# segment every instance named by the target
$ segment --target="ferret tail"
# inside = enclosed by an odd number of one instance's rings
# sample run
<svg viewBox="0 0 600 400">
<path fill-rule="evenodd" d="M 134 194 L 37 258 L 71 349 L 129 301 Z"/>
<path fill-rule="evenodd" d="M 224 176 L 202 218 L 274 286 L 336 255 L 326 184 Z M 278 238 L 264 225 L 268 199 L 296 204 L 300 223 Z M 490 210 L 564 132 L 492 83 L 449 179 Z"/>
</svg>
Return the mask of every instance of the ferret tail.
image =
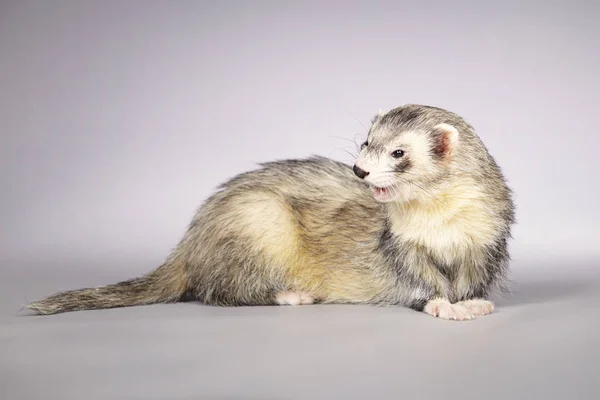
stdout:
<svg viewBox="0 0 600 400">
<path fill-rule="evenodd" d="M 46 315 L 75 311 L 103 309 L 175 302 L 182 300 L 186 293 L 189 285 L 183 262 L 172 261 L 164 264 L 150 273 L 138 278 L 131 279 L 110 285 L 60 292 L 23 306 L 37 314 Z"/>
</svg>

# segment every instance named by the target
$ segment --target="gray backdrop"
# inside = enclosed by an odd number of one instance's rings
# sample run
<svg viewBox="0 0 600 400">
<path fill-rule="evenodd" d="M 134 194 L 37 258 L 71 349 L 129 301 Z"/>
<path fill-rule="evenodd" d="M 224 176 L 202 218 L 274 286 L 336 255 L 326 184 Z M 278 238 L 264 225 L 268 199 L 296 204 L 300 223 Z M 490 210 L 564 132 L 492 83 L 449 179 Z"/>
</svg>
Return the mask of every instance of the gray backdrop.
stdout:
<svg viewBox="0 0 600 400">
<path fill-rule="evenodd" d="M 597 233 L 600 178 L 598 110 L 600 103 L 600 3 L 591 1 L 411 1 L 1 1 L 0 6 L 0 221 L 0 393 L 2 398 L 257 398 L 427 398 L 431 396 L 507 398 L 596 398 L 600 393 L 591 362 L 598 362 L 599 249 Z M 469 119 L 503 169 L 516 195 L 518 222 L 512 244 L 515 295 L 498 301 L 498 313 L 466 324 L 442 322 L 407 310 L 345 307 L 218 309 L 189 304 L 77 313 L 42 318 L 16 315 L 22 303 L 58 290 L 107 283 L 141 274 L 157 266 L 177 243 L 196 208 L 222 181 L 263 161 L 320 154 L 351 163 L 354 143 L 362 140 L 371 115 L 407 103 L 422 103 L 450 109 Z"/>
</svg>

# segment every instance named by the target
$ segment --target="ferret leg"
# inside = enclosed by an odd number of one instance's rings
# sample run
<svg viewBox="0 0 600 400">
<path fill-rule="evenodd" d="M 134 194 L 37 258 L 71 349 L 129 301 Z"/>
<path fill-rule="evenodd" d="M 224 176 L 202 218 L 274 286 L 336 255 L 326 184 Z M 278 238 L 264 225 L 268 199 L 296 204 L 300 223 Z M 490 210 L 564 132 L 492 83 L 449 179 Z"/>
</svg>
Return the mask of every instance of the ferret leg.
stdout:
<svg viewBox="0 0 600 400">
<path fill-rule="evenodd" d="M 452 287 L 448 279 L 435 264 L 423 249 L 415 247 L 405 255 L 403 272 L 407 273 L 406 277 L 413 287 L 424 289 L 420 290 L 414 290 L 413 293 L 419 293 L 421 296 L 413 299 L 409 306 L 410 308 L 421 311 L 432 316 L 448 320 L 456 320 L 461 321 L 474 319 L 474 315 L 471 310 L 460 304 L 452 304 L 449 299 L 452 297 Z M 421 297 L 426 292 L 426 296 Z"/>
</svg>

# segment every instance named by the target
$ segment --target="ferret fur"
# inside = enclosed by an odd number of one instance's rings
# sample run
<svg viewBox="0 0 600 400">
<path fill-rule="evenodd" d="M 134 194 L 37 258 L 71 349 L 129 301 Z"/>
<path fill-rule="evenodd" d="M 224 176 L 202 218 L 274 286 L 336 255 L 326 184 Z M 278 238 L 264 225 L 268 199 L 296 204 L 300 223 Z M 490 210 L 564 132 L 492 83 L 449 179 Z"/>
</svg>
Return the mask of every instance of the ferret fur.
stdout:
<svg viewBox="0 0 600 400">
<path fill-rule="evenodd" d="M 492 289 L 501 288 L 506 280 L 510 258 L 507 244 L 514 219 L 514 205 L 510 190 L 499 167 L 471 126 L 462 117 L 443 109 L 420 105 L 406 105 L 375 116 L 354 167 L 320 156 L 297 160 L 281 160 L 261 164 L 259 169 L 239 174 L 223 184 L 201 205 L 180 242 L 161 266 L 144 276 L 111 285 L 61 292 L 25 306 L 39 314 L 52 314 L 70 311 L 122 307 L 178 301 L 191 298 L 214 306 L 287 305 L 321 303 L 344 303 L 406 306 L 441 318 L 463 320 L 490 313 L 494 305 L 487 299 Z"/>
</svg>

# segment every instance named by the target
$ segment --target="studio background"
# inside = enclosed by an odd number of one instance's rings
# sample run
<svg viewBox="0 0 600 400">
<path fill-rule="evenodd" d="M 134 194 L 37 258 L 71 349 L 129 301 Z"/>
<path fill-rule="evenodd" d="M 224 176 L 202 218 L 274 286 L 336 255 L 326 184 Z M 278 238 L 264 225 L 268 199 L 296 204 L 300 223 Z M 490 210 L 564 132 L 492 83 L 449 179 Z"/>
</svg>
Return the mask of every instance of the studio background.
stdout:
<svg viewBox="0 0 600 400">
<path fill-rule="evenodd" d="M 344 139 L 360 141 L 373 114 L 407 103 L 433 104 L 457 112 L 471 122 L 503 169 L 515 193 L 518 220 L 512 245 L 514 258 L 544 258 L 598 255 L 597 237 L 599 172 L 597 117 L 600 94 L 599 24 L 589 4 L 541 2 L 457 2 L 306 2 L 222 1 L 58 2 L 4 2 L 0 38 L 2 153 L 2 255 L 11 259 L 58 257 L 99 257 L 116 262 L 130 257 L 158 261 L 179 239 L 198 205 L 223 181 L 264 161 L 320 154 L 351 163 L 355 146 Z"/>
<path fill-rule="evenodd" d="M 4 340 L 17 340 L 17 326 L 33 320 L 13 317 L 23 302 L 67 288 L 108 283 L 144 273 L 159 265 L 181 238 L 197 207 L 225 180 L 269 160 L 323 155 L 352 164 L 355 145 L 364 139 L 369 120 L 380 109 L 387 110 L 411 102 L 447 108 L 465 117 L 475 128 L 503 170 L 515 195 L 518 221 L 510 244 L 515 274 L 535 282 L 553 272 L 575 279 L 598 272 L 599 170 L 598 107 L 600 103 L 600 3 L 589 1 L 462 1 L 454 2 L 432 1 L 128 1 L 5 1 L 0 1 L 0 221 L 0 250 L 3 318 L 9 333 Z M 20 371 L 6 367 L 17 380 L 23 379 Z M 6 360 L 21 360 L 14 351 Z"/>
</svg>

